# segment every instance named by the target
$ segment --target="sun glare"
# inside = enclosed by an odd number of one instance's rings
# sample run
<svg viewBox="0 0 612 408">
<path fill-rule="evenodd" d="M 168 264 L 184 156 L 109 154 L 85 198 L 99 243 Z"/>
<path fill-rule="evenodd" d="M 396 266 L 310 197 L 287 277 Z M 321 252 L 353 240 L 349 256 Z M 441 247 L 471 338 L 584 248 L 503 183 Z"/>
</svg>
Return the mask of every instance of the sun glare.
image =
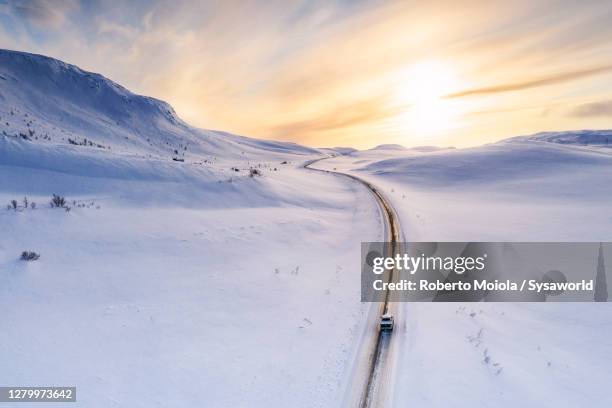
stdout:
<svg viewBox="0 0 612 408">
<path fill-rule="evenodd" d="M 409 131 L 412 137 L 426 138 L 437 135 L 454 127 L 460 112 L 460 107 L 457 101 L 443 98 L 458 87 L 458 81 L 453 71 L 449 65 L 436 61 L 428 61 L 419 63 L 403 71 L 398 79 L 397 99 L 403 108 L 403 112 L 399 118 L 401 127 Z"/>
</svg>

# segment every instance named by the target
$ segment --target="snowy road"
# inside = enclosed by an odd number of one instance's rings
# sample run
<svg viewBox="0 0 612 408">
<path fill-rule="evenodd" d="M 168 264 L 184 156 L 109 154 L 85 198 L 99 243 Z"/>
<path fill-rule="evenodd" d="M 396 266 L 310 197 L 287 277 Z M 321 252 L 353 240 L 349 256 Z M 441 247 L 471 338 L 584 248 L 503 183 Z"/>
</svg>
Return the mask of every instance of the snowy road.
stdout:
<svg viewBox="0 0 612 408">
<path fill-rule="evenodd" d="M 404 331 L 405 323 L 399 307 L 395 303 L 387 301 L 390 293 L 386 292 L 384 302 L 372 303 L 369 309 L 364 333 L 357 357 L 358 360 L 353 371 L 351 384 L 344 399 L 345 406 L 366 408 L 373 407 L 384 407 L 390 405 L 391 392 L 393 388 L 394 370 L 398 346 L 398 335 Z M 397 214 L 382 192 L 370 183 L 353 175 L 334 171 L 319 169 L 311 166 L 327 158 L 322 158 L 309 161 L 304 164 L 304 168 L 348 178 L 365 186 L 372 194 L 377 202 L 383 222 L 385 232 L 384 240 L 391 243 L 387 256 L 391 256 L 398 251 L 397 245 L 402 241 L 402 231 Z M 379 330 L 379 320 L 383 313 L 390 313 L 394 315 L 396 327 L 395 332 L 383 332 Z"/>
</svg>

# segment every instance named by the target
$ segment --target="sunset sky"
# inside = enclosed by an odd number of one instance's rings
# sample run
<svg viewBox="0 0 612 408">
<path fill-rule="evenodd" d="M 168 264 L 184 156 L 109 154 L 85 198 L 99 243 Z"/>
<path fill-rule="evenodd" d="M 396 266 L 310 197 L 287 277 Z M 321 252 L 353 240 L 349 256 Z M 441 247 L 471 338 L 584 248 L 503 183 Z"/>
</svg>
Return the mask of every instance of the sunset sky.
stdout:
<svg viewBox="0 0 612 408">
<path fill-rule="evenodd" d="M 0 0 L 0 47 L 45 54 L 107 76 L 132 91 L 169 101 L 181 117 L 193 125 L 257 137 L 288 140 L 313 146 L 352 146 L 364 149 L 383 143 L 468 146 L 538 131 L 612 127 L 612 1 L 502 1 L 395 2 L 361 1 L 154 1 L 24 1 Z"/>
</svg>

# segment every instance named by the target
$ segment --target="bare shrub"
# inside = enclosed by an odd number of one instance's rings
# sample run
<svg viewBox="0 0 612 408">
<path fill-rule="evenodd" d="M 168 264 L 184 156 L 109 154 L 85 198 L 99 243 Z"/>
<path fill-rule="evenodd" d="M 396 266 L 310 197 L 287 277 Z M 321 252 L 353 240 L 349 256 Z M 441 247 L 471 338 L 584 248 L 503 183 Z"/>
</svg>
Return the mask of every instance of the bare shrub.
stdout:
<svg viewBox="0 0 612 408">
<path fill-rule="evenodd" d="M 40 258 L 40 254 L 37 253 L 33 251 L 23 251 L 21 255 L 20 259 L 24 261 L 32 261 L 37 260 Z"/>
<path fill-rule="evenodd" d="M 66 206 L 66 202 L 65 197 L 60 196 L 55 194 L 53 194 L 53 196 L 50 202 L 51 207 L 54 208 L 63 208 Z"/>
</svg>

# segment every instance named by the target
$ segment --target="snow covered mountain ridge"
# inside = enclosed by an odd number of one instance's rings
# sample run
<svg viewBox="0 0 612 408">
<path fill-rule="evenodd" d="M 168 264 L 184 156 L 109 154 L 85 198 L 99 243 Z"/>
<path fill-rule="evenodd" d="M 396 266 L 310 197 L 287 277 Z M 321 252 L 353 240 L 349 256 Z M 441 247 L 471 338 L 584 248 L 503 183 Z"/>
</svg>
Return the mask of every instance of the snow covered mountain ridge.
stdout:
<svg viewBox="0 0 612 408">
<path fill-rule="evenodd" d="M 98 74 L 85 71 L 73 65 L 45 56 L 16 51 L 0 50 L 0 118 L 2 126 L 1 134 L 7 137 L 14 136 L 30 142 L 77 145 L 136 154 L 183 159 L 191 154 L 209 156 L 222 155 L 228 157 L 240 157 L 260 150 L 293 154 L 312 154 L 320 151 L 292 143 L 251 139 L 222 132 L 197 129 L 182 121 L 168 103 L 154 98 L 134 94 L 122 86 Z"/>
</svg>

